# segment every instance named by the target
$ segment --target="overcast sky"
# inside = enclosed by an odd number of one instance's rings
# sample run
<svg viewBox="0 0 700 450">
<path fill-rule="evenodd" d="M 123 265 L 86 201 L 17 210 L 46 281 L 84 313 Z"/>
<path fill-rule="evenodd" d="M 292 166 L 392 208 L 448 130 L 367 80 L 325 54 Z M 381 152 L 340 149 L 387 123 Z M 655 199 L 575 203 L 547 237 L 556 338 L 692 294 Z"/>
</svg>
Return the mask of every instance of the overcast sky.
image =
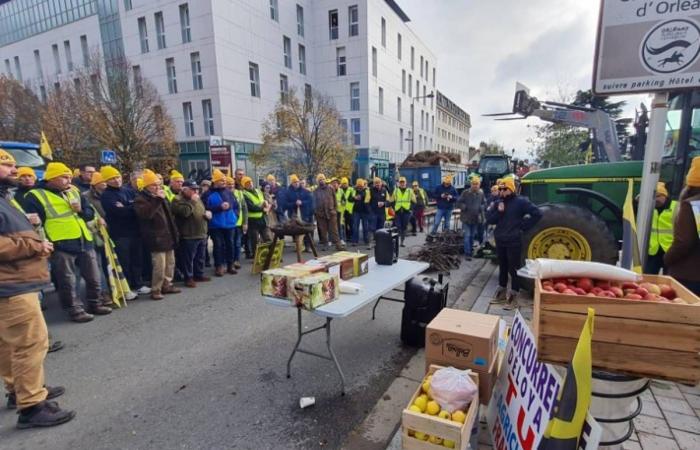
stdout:
<svg viewBox="0 0 700 450">
<path fill-rule="evenodd" d="M 599 2 L 594 0 L 397 0 L 411 20 L 410 25 L 438 57 L 438 89 L 470 114 L 472 123 L 470 145 L 475 146 L 481 141 L 494 140 L 516 150 L 516 155 L 527 157 L 529 131 L 526 125 L 541 123 L 536 117 L 524 121 L 500 122 L 480 115 L 487 113 L 506 112 L 511 111 L 516 80 L 531 88 L 531 94 L 542 100 L 559 100 L 560 91 L 573 94 L 579 89 L 584 90 L 591 88 L 591 81 Z M 624 97 L 629 103 L 627 109 L 629 117 L 633 117 L 635 107 L 647 96 Z"/>
</svg>

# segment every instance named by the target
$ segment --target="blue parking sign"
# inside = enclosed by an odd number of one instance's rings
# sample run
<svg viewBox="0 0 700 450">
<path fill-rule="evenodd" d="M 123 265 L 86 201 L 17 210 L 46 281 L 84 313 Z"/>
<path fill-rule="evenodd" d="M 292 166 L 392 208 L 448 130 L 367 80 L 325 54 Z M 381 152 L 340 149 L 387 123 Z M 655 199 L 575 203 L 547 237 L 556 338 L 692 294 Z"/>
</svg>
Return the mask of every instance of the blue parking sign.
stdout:
<svg viewBox="0 0 700 450">
<path fill-rule="evenodd" d="M 114 164 L 118 161 L 117 160 L 116 152 L 112 150 L 102 150 L 101 153 L 101 163 L 104 164 Z"/>
</svg>

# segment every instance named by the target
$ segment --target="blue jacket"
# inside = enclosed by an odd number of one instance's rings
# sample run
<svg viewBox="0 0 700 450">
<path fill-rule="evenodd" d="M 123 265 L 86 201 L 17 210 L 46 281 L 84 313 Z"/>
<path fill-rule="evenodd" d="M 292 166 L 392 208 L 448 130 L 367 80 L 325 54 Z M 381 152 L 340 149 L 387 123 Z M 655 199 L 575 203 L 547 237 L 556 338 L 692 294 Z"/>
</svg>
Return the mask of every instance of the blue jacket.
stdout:
<svg viewBox="0 0 700 450">
<path fill-rule="evenodd" d="M 488 209 L 486 215 L 487 223 L 496 225 L 494 234 L 497 245 L 504 246 L 521 245 L 522 237 L 523 232 L 533 227 L 541 218 L 542 214 L 537 206 L 530 202 L 528 198 L 515 195 L 511 196 L 494 203 Z M 501 202 L 505 204 L 505 210 L 502 212 L 498 211 L 498 206 Z"/>
<path fill-rule="evenodd" d="M 236 227 L 239 211 L 239 205 L 233 193 L 229 190 L 225 188 L 212 188 L 202 196 L 202 200 L 207 210 L 212 211 L 212 218 L 209 223 L 209 229 L 232 229 Z M 224 202 L 229 203 L 230 208 L 224 211 L 221 206 Z"/>
<path fill-rule="evenodd" d="M 297 207 L 295 202 L 300 199 L 302 203 L 300 207 L 301 213 L 301 219 L 308 222 L 312 221 L 314 209 L 311 192 L 301 187 L 295 189 L 291 186 L 282 193 L 278 194 L 278 206 L 283 199 L 284 203 L 284 209 L 290 218 L 296 215 Z"/>
<path fill-rule="evenodd" d="M 140 237 L 138 218 L 134 209 L 134 202 L 135 198 L 134 191 L 124 186 L 120 188 L 116 188 L 108 186 L 101 196 L 100 200 L 103 208 L 106 214 L 105 220 L 109 230 L 110 237 L 114 239 L 125 237 L 131 237 L 136 238 Z M 118 207 L 117 202 L 124 206 Z"/>
<path fill-rule="evenodd" d="M 433 192 L 433 198 L 436 200 L 438 209 L 450 209 L 454 208 L 455 203 L 458 198 L 458 194 L 456 190 L 452 184 L 446 186 L 442 183 L 437 186 Z M 442 195 L 447 194 L 452 196 L 451 199 L 443 198 Z"/>
</svg>

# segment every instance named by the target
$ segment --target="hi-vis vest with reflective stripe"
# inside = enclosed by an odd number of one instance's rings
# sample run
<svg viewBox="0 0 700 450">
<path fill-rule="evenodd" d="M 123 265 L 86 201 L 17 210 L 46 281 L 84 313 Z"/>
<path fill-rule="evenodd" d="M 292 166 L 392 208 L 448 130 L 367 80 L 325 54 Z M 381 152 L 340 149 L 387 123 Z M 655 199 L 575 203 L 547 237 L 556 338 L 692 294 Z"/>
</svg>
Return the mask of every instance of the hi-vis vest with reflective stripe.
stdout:
<svg viewBox="0 0 700 450">
<path fill-rule="evenodd" d="M 168 201 L 168 202 L 172 203 L 172 202 L 176 196 L 176 194 L 172 192 L 171 188 L 168 186 L 164 186 L 164 191 L 166 198 Z"/>
<path fill-rule="evenodd" d="M 238 227 L 242 226 L 243 222 L 243 203 L 245 200 L 243 194 L 243 192 L 237 189 L 236 188 L 233 192 L 235 197 L 237 200 L 239 204 L 239 212 L 237 220 L 236 227 Z"/>
<path fill-rule="evenodd" d="M 411 189 L 405 188 L 402 193 L 401 188 L 395 188 L 393 195 L 394 202 L 394 207 L 396 211 L 406 210 L 410 210 L 413 197 L 413 193 Z"/>
<path fill-rule="evenodd" d="M 656 209 L 654 209 L 649 241 L 649 249 L 648 254 L 652 256 L 657 254 L 659 250 L 659 246 L 665 253 L 669 249 L 673 241 L 673 216 L 677 206 L 677 201 L 672 201 L 667 209 L 663 210 L 660 215 Z"/>
<path fill-rule="evenodd" d="M 349 188 L 342 189 L 344 188 L 339 187 L 335 194 L 336 198 L 337 208 L 337 212 L 341 214 L 348 210 L 347 195 Z"/>
<path fill-rule="evenodd" d="M 354 202 L 350 202 L 349 199 L 354 198 L 355 194 L 356 196 L 355 189 L 350 186 L 345 189 L 344 199 L 345 197 L 345 211 L 351 214 L 353 213 L 354 207 Z"/>
<path fill-rule="evenodd" d="M 253 193 L 247 190 L 243 190 L 243 195 L 248 199 L 255 205 L 261 207 L 264 201 L 264 195 L 259 189 L 255 189 Z M 260 219 L 264 216 L 262 211 L 251 212 L 253 211 L 248 211 L 248 219 Z"/>
<path fill-rule="evenodd" d="M 70 200 L 77 200 L 79 203 L 81 198 L 78 188 L 72 187 L 64 193 L 65 198 L 45 189 L 34 189 L 29 192 L 35 196 L 42 205 L 44 209 L 46 219 L 44 225 L 44 229 L 48 239 L 53 242 L 76 239 L 84 239 L 89 242 L 93 242 L 93 237 L 84 220 L 70 208 Z"/>
</svg>

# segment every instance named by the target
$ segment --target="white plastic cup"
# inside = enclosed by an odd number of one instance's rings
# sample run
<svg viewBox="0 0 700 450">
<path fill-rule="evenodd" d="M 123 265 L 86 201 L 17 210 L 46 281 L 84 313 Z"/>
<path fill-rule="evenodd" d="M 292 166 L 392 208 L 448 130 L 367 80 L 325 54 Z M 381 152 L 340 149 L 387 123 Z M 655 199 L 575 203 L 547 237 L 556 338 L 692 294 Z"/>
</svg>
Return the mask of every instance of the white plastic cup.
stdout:
<svg viewBox="0 0 700 450">
<path fill-rule="evenodd" d="M 315 404 L 315 397 L 301 397 L 299 403 L 301 409 L 302 409 L 306 408 Z"/>
</svg>

